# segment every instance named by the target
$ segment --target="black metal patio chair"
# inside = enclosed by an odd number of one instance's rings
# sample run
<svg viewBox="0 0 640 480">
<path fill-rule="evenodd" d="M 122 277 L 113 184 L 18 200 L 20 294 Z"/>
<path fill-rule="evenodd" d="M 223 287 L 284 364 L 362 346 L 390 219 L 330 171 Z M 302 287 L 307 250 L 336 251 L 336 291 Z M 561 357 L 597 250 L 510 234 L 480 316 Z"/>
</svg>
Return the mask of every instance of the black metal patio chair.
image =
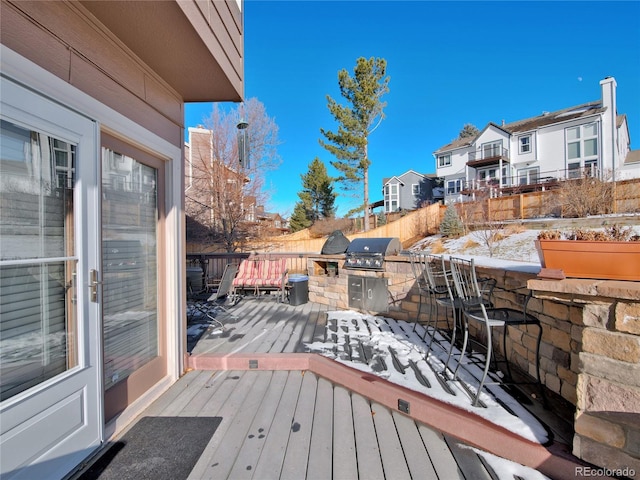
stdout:
<svg viewBox="0 0 640 480">
<path fill-rule="evenodd" d="M 236 302 L 235 296 L 232 292 L 233 282 L 238 270 L 238 266 L 234 264 L 226 264 L 222 277 L 216 290 L 203 302 L 197 302 L 192 305 L 199 311 L 212 321 L 218 324 L 224 331 L 224 325 L 217 317 L 212 314 L 212 311 L 220 310 L 232 316 L 234 315 L 224 306 L 230 302 L 232 307 Z"/>
<path fill-rule="evenodd" d="M 451 257 L 449 262 L 457 296 L 460 301 L 464 318 L 465 339 L 463 343 L 461 356 L 465 356 L 468 334 L 468 320 L 475 321 L 484 326 L 485 340 L 485 358 L 483 370 L 472 405 L 477 406 L 481 392 L 486 382 L 493 355 L 492 328 L 503 328 L 503 346 L 509 382 L 513 380 L 507 359 L 506 340 L 508 326 L 533 325 L 538 325 L 538 332 L 536 348 L 536 381 L 540 386 L 539 359 L 539 351 L 542 333 L 542 328 L 539 320 L 527 312 L 527 305 L 530 295 L 526 296 L 521 309 L 505 308 L 498 308 L 487 305 L 485 294 L 478 279 L 473 259 L 466 259 Z M 459 361 L 454 378 L 461 363 Z"/>
</svg>

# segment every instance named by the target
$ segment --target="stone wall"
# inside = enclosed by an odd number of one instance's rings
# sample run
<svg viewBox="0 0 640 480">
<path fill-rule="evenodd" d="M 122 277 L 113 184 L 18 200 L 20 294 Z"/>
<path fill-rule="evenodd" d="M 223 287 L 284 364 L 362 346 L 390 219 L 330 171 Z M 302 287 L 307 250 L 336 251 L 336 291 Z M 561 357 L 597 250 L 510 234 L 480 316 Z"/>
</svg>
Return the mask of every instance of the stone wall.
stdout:
<svg viewBox="0 0 640 480">
<path fill-rule="evenodd" d="M 571 326 L 570 334 L 571 359 L 577 367 L 575 431 L 573 452 L 576 456 L 594 464 L 614 470 L 632 469 L 640 475 L 640 283 L 569 279 L 561 281 L 531 280 L 527 285 L 535 291 L 536 300 L 542 304 L 542 309 L 551 316 L 567 310 Z"/>
<path fill-rule="evenodd" d="M 632 469 L 640 474 L 640 282 L 619 282 L 569 279 L 560 281 L 537 279 L 534 274 L 478 266 L 479 275 L 495 278 L 497 283 L 494 298 L 497 307 L 519 307 L 529 289 L 534 293 L 528 304 L 528 311 L 540 319 L 543 329 L 540 356 L 541 381 L 548 389 L 560 395 L 576 407 L 573 453 L 584 460 L 608 469 Z M 343 269 L 343 256 L 321 256 L 308 258 L 309 300 L 339 309 L 348 309 L 347 279 L 350 274 L 386 277 L 389 291 L 388 312 L 370 312 L 399 320 L 414 321 L 418 315 L 420 295 L 407 257 L 399 256 L 387 260 L 384 272 L 364 272 Z M 534 377 L 537 326 L 508 329 L 507 358 L 513 364 Z M 327 261 L 338 263 L 338 275 L 330 277 L 323 268 Z M 495 351 L 504 356 L 500 335 L 495 335 Z M 479 336 L 483 333 L 474 325 L 470 325 L 471 335 Z M 428 308 L 423 306 L 420 321 L 426 321 Z"/>
</svg>

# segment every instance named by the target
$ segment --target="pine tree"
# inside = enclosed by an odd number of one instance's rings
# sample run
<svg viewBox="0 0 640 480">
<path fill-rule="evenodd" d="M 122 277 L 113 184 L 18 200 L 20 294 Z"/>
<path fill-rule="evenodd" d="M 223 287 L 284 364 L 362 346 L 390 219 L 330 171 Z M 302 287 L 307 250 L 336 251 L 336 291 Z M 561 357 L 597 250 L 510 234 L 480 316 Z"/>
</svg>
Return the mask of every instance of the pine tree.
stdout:
<svg viewBox="0 0 640 480">
<path fill-rule="evenodd" d="M 332 218 L 336 210 L 334 206 L 336 195 L 333 190 L 333 181 L 329 176 L 325 164 L 316 157 L 309 165 L 308 173 L 302 175 L 303 193 L 298 195 L 312 215 L 310 219 L 313 221 L 323 218 Z"/>
<path fill-rule="evenodd" d="M 442 221 L 440 225 L 440 232 L 442 236 L 447 237 L 454 237 L 462 235 L 464 232 L 464 225 L 454 205 L 449 203 L 446 210 Z"/>
<path fill-rule="evenodd" d="M 369 230 L 369 218 L 368 171 L 370 164 L 368 153 L 368 137 L 377 128 L 384 116 L 383 112 L 386 102 L 381 102 L 381 97 L 388 92 L 389 77 L 385 77 L 386 73 L 386 59 L 372 57 L 367 60 L 361 56 L 357 61 L 352 78 L 345 69 L 338 72 L 338 81 L 341 94 L 348 102 L 348 106 L 342 106 L 329 96 L 327 98 L 329 110 L 339 124 L 337 133 L 320 129 L 327 142 L 320 140 L 320 144 L 338 159 L 330 164 L 341 173 L 337 180 L 342 183 L 345 190 L 353 190 L 357 184 L 363 183 L 363 201 L 361 210 L 364 214 L 364 230 Z"/>
<path fill-rule="evenodd" d="M 333 180 L 328 176 L 326 166 L 317 157 L 309 164 L 309 168 L 306 174 L 301 175 L 303 190 L 297 194 L 300 200 L 294 207 L 294 211 L 290 219 L 290 226 L 293 232 L 309 227 L 317 220 L 324 218 L 330 218 L 334 216 L 335 210 L 334 206 L 336 195 L 333 191 Z"/>
<path fill-rule="evenodd" d="M 472 137 L 476 137 L 479 133 L 479 129 L 472 124 L 468 123 L 463 126 L 463 128 L 460 132 L 458 137 L 459 139 Z"/>
<path fill-rule="evenodd" d="M 289 225 L 292 232 L 294 232 L 305 229 L 310 227 L 313 223 L 309 218 L 309 214 L 305 207 L 303 202 L 297 202 L 295 206 L 292 214 L 289 220 Z"/>
</svg>

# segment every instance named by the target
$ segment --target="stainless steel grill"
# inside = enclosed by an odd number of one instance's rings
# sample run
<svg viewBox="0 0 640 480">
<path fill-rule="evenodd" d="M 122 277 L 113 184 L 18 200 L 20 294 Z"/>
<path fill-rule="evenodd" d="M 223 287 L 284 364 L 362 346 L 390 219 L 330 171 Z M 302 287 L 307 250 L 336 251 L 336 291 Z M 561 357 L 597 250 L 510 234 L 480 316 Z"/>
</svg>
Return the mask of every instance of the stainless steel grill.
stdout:
<svg viewBox="0 0 640 480">
<path fill-rule="evenodd" d="M 384 270 L 384 260 L 386 256 L 397 255 L 401 249 L 401 244 L 399 238 L 359 238 L 352 240 L 347 249 L 346 254 L 344 267 L 349 269 L 370 270 Z"/>
</svg>

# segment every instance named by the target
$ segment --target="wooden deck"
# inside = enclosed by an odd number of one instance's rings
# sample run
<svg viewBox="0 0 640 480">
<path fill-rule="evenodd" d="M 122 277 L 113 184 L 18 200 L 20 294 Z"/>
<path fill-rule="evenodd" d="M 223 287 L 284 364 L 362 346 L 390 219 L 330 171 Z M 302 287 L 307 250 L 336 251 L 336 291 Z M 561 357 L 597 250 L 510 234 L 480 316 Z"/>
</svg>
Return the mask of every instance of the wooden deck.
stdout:
<svg viewBox="0 0 640 480">
<path fill-rule="evenodd" d="M 333 479 L 463 479 L 499 478 L 486 459 L 453 438 L 439 433 L 402 415 L 308 372 L 292 371 L 226 371 L 222 372 L 192 371 L 187 374 L 144 413 L 149 416 L 205 416 L 222 417 L 222 422 L 190 475 L 192 479 Z"/>
<path fill-rule="evenodd" d="M 224 330 L 193 310 L 190 317 L 189 364 L 195 366 L 144 412 L 144 416 L 187 416 L 220 417 L 222 421 L 189 477 L 193 479 L 337 479 L 449 479 L 542 478 L 535 468 L 522 466 L 525 462 L 508 462 L 508 468 L 492 455 L 471 447 L 458 437 L 427 425 L 435 424 L 401 413 L 373 395 L 363 395 L 357 384 L 369 384 L 383 391 L 389 387 L 363 375 L 336 382 L 331 377 L 292 363 L 282 363 L 286 359 L 308 358 L 301 352 L 309 352 L 309 344 L 328 339 L 326 307 L 316 304 L 293 306 L 276 301 L 275 296 L 267 295 L 260 297 L 247 297 L 218 317 L 224 324 Z M 541 460 L 541 471 L 552 478 L 573 478 L 572 461 L 566 451 L 556 446 L 552 457 Z M 405 398 L 411 398 L 411 408 L 420 418 L 420 394 L 404 393 Z M 423 418 L 440 418 L 442 410 L 430 410 L 426 408 Z M 459 413 L 449 419 L 445 410 L 441 422 L 466 421 Z M 529 455 L 533 458 L 545 448 L 532 449 Z M 496 432 L 489 431 L 479 434 L 492 437 Z M 217 365 L 213 371 L 202 365 Z"/>
</svg>

